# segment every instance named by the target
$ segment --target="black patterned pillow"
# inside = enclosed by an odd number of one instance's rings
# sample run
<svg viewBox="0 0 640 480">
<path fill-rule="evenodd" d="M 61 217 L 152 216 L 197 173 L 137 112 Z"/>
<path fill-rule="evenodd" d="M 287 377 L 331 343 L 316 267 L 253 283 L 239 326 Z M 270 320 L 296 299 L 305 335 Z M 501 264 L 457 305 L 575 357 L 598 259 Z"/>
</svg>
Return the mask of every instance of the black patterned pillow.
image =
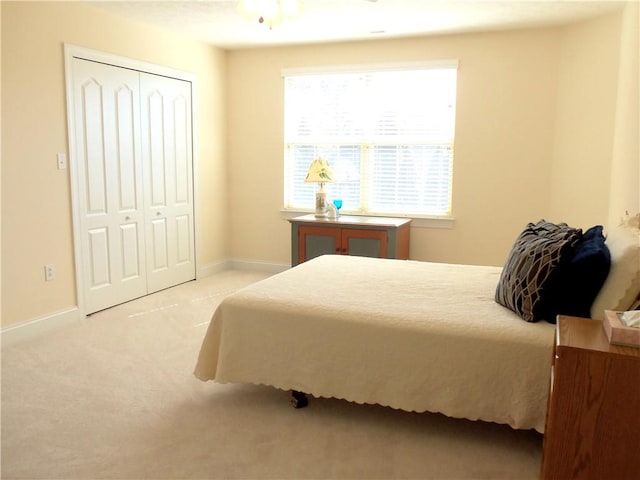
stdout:
<svg viewBox="0 0 640 480">
<path fill-rule="evenodd" d="M 578 235 L 578 240 L 573 241 L 574 245 L 581 237 L 582 233 L 581 229 L 572 228 L 565 223 L 558 223 L 558 224 L 546 221 L 543 219 L 534 224 L 529 223 L 527 227 L 531 229 L 531 231 L 537 235 L 556 240 L 564 240 Z"/>
<path fill-rule="evenodd" d="M 535 224 L 529 223 L 515 241 L 502 272 L 496 290 L 495 298 L 496 302 L 516 312 L 525 320 L 529 322 L 540 320 L 536 315 L 536 310 L 541 301 L 544 288 L 548 282 L 557 266 L 581 238 L 582 230 L 569 227 L 565 224 L 553 224 L 543 220 Z"/>
</svg>

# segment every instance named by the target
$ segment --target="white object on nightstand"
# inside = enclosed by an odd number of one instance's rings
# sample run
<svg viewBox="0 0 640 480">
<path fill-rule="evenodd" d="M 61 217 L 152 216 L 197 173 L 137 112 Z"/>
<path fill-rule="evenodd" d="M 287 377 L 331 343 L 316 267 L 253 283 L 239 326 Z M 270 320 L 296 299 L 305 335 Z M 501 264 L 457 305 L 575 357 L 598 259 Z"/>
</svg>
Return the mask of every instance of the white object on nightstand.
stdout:
<svg viewBox="0 0 640 480">
<path fill-rule="evenodd" d="M 338 209 L 331 203 L 326 203 L 327 208 L 328 218 L 331 219 L 337 219 L 339 215 L 338 213 Z"/>
<path fill-rule="evenodd" d="M 630 327 L 640 327 L 640 311 L 628 311 L 620 314 L 620 318 L 624 324 Z"/>
</svg>

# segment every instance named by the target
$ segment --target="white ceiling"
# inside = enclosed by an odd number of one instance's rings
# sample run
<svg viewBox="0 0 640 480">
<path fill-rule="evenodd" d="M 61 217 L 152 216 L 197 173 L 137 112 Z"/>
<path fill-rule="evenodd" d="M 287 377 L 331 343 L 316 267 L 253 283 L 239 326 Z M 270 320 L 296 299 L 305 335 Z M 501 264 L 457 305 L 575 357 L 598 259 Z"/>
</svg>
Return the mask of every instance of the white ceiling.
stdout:
<svg viewBox="0 0 640 480">
<path fill-rule="evenodd" d="M 221 48 L 232 49 L 274 45 L 389 38 L 395 37 L 558 25 L 580 21 L 621 8 L 625 2 L 610 0 L 595 1 L 587 0 L 302 0 L 303 10 L 300 16 L 272 28 L 245 17 L 237 9 L 238 0 L 167 0 L 163 1 L 145 0 L 141 1 L 88 1 L 91 5 L 118 15 L 184 33 Z"/>
</svg>

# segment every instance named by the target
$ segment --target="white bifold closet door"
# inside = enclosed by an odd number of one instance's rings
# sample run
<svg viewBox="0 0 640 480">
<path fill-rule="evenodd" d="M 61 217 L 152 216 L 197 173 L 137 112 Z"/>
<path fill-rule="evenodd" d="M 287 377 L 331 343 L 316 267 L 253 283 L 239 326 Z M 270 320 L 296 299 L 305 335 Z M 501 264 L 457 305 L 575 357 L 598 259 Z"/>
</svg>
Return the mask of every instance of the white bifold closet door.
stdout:
<svg viewBox="0 0 640 480">
<path fill-rule="evenodd" d="M 86 314 L 91 313 L 195 278 L 191 114 L 191 82 L 136 71 L 81 59 L 73 58 L 73 81 L 76 157 L 74 164 L 78 195 L 73 204 L 78 213 L 80 238 L 76 240 L 81 251 L 83 292 Z"/>
</svg>

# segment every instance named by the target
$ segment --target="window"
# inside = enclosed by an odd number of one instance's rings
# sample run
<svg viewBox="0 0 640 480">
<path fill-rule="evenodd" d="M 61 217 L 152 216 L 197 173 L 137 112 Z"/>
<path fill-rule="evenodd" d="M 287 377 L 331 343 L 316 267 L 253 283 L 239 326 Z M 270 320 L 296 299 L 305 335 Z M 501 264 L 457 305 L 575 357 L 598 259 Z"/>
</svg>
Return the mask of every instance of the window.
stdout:
<svg viewBox="0 0 640 480">
<path fill-rule="evenodd" d="M 309 166 L 316 157 L 325 157 L 334 171 L 337 182 L 325 185 L 328 198 L 342 198 L 343 212 L 367 214 L 418 216 L 449 216 L 451 212 L 451 193 L 456 95 L 457 65 L 451 61 L 444 65 L 392 69 L 340 72 L 322 74 L 285 72 L 285 209 L 312 209 L 317 185 L 303 183 Z"/>
</svg>

